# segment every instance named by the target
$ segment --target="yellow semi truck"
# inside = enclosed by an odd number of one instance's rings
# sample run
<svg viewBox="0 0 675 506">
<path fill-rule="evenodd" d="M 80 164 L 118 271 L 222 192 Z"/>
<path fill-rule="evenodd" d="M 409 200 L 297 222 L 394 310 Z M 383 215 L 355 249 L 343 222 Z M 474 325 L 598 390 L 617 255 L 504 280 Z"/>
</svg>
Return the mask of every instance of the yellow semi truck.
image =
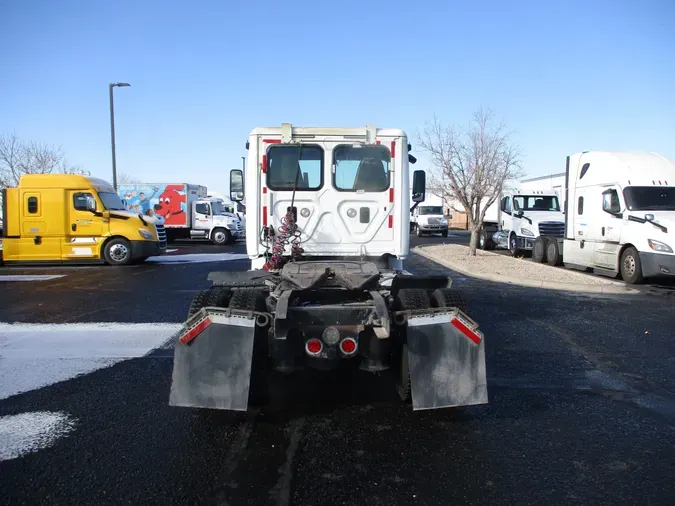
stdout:
<svg viewBox="0 0 675 506">
<path fill-rule="evenodd" d="M 142 262 L 149 257 L 163 254 L 166 250 L 166 233 L 164 227 L 155 218 L 126 211 L 112 185 L 101 179 L 79 175 L 53 174 L 33 174 L 21 176 L 18 187 L 2 189 L 2 201 L 4 222 L 2 227 L 3 257 L 4 264 L 35 263 L 106 263 L 112 265 L 123 265 Z"/>
</svg>

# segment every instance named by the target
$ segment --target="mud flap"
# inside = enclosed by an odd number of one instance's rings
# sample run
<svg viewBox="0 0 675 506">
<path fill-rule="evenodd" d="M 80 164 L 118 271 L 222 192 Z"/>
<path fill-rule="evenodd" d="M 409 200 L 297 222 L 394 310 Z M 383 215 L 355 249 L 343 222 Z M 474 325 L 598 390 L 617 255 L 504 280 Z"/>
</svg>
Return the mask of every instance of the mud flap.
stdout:
<svg viewBox="0 0 675 506">
<path fill-rule="evenodd" d="M 413 409 L 418 410 L 484 404 L 488 403 L 484 343 L 483 334 L 477 330 L 477 324 L 457 309 L 447 310 L 443 309 L 417 316 L 413 315 L 407 319 L 407 344 Z"/>
<path fill-rule="evenodd" d="M 246 411 L 248 406 L 254 339 L 256 328 L 256 316 L 251 312 L 246 312 L 242 315 L 216 308 L 204 308 L 189 320 L 179 335 L 175 345 L 173 370 L 169 404 L 175 406 Z"/>
</svg>

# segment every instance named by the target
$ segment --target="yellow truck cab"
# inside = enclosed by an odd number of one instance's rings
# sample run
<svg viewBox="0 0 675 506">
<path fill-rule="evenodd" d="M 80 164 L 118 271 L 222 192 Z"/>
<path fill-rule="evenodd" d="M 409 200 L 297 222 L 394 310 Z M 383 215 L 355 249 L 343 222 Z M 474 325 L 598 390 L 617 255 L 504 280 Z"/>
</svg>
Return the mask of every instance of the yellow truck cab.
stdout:
<svg viewBox="0 0 675 506">
<path fill-rule="evenodd" d="M 124 265 L 143 261 L 149 257 L 163 254 L 166 250 L 166 234 L 163 226 L 154 218 L 126 211 L 112 185 L 101 179 L 79 175 L 53 174 L 32 174 L 21 176 L 18 187 L 1 190 L 4 222 L 2 227 L 3 251 L 3 261 L 7 264 L 30 263 L 106 263 L 112 265 Z"/>
</svg>

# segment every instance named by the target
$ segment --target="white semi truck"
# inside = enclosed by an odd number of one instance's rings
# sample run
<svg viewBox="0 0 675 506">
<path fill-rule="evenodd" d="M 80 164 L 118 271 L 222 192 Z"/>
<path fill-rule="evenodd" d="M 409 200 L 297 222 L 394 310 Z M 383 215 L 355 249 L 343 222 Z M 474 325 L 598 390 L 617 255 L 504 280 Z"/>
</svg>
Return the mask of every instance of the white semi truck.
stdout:
<svg viewBox="0 0 675 506">
<path fill-rule="evenodd" d="M 533 258 L 540 262 L 544 254 L 543 246 L 545 238 L 563 238 L 565 222 L 564 214 L 560 206 L 559 196 L 553 191 L 545 190 L 515 191 L 501 196 L 487 209 L 479 238 L 479 248 L 488 250 L 496 248 L 507 248 L 513 256 L 518 256 L 524 251 L 532 251 Z"/>
<path fill-rule="evenodd" d="M 179 239 L 196 239 L 209 240 L 216 245 L 227 245 L 245 237 L 244 223 L 235 215 L 227 212 L 222 199 L 207 196 L 207 186 L 184 183 L 166 184 L 141 183 L 135 184 L 118 185 L 118 194 L 129 210 L 143 214 L 159 217 L 164 224 L 169 242 Z"/>
<path fill-rule="evenodd" d="M 252 269 L 245 272 L 212 272 L 208 277 L 213 286 L 195 295 L 175 345 L 170 405 L 245 411 L 251 403 L 264 402 L 269 372 L 291 373 L 307 367 L 322 370 L 356 366 L 362 370 L 391 377 L 399 395 L 417 410 L 488 403 L 485 363 L 484 336 L 467 314 L 467 303 L 446 275 L 410 275 L 402 269 L 409 252 L 410 188 L 408 164 L 415 161 L 406 134 L 399 129 L 360 128 L 298 128 L 286 123 L 279 127 L 255 128 L 246 143 L 249 152 L 247 169 L 230 171 L 231 200 L 248 200 L 246 246 Z M 425 172 L 414 171 L 412 201 L 425 201 Z"/>
<path fill-rule="evenodd" d="M 548 263 L 594 272 L 612 277 L 619 276 L 628 283 L 639 283 L 646 278 L 675 275 L 675 163 L 658 153 L 633 151 L 618 152 L 600 151 L 587 151 L 568 156 L 566 163 L 566 187 L 568 208 L 565 218 L 565 238 L 547 240 L 546 249 Z"/>
</svg>

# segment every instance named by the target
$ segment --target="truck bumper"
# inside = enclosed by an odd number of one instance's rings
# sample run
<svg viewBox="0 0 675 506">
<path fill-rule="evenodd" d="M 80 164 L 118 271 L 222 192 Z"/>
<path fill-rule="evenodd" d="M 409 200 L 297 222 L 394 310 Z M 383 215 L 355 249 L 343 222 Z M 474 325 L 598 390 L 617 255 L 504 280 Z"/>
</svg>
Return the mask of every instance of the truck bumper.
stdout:
<svg viewBox="0 0 675 506">
<path fill-rule="evenodd" d="M 433 233 L 434 232 L 441 232 L 448 229 L 447 225 L 418 225 L 420 231 Z"/>
<path fill-rule="evenodd" d="M 532 250 L 535 238 L 517 236 L 517 245 L 519 249 L 526 250 Z"/>
<path fill-rule="evenodd" d="M 238 239 L 244 239 L 246 236 L 245 230 L 241 229 L 243 230 L 229 230 L 233 238 Z"/>
<path fill-rule="evenodd" d="M 162 255 L 166 252 L 166 244 L 157 242 L 149 241 L 131 241 L 132 252 L 132 256 L 134 259 L 138 258 Z"/>
<path fill-rule="evenodd" d="M 675 255 L 671 255 L 658 253 L 644 252 L 639 252 L 644 277 L 667 276 L 675 276 Z"/>
</svg>

